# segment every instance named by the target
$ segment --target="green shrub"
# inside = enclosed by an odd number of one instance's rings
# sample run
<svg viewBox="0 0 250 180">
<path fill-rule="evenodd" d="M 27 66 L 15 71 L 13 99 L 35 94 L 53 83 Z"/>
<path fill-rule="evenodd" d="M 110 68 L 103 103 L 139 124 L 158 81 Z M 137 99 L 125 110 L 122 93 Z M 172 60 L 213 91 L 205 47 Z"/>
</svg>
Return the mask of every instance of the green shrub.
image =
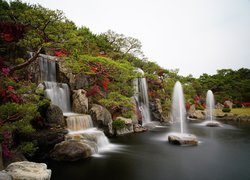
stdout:
<svg viewBox="0 0 250 180">
<path fill-rule="evenodd" d="M 117 119 L 113 121 L 112 124 L 113 128 L 117 129 L 121 129 L 125 127 L 125 122 L 120 119 Z"/>
<path fill-rule="evenodd" d="M 131 111 L 125 111 L 127 112 L 123 112 L 122 115 L 123 117 L 128 118 L 132 118 L 133 114 L 133 112 Z"/>
<path fill-rule="evenodd" d="M 35 147 L 34 143 L 30 142 L 22 142 L 19 146 L 18 148 L 22 153 L 30 155 L 33 155 L 38 148 L 36 147 Z"/>
<path fill-rule="evenodd" d="M 230 112 L 232 110 L 229 108 L 225 107 L 221 110 L 224 112 Z"/>
</svg>

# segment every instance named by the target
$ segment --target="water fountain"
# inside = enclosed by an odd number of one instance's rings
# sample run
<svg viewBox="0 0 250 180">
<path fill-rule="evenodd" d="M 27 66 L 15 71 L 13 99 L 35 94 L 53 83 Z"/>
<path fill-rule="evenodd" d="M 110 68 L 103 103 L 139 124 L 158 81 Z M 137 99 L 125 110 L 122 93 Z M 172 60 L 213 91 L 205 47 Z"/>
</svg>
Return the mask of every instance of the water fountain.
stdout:
<svg viewBox="0 0 250 180">
<path fill-rule="evenodd" d="M 178 80 L 175 84 L 172 99 L 172 109 L 171 113 L 172 115 L 172 119 L 173 123 L 178 123 L 178 126 L 174 125 L 172 126 L 174 127 L 179 127 L 177 132 L 170 133 L 168 136 L 168 139 L 169 143 L 173 144 L 184 145 L 197 145 L 198 143 L 196 136 L 192 134 L 189 134 L 185 133 L 185 127 L 186 111 L 184 103 L 184 97 L 181 83 Z M 177 130 L 176 128 L 174 129 Z"/>
<path fill-rule="evenodd" d="M 205 123 L 206 126 L 211 127 L 217 127 L 221 124 L 220 123 L 214 120 L 214 114 L 215 104 L 213 92 L 210 90 L 208 90 L 206 96 L 206 119 L 207 121 Z"/>
<path fill-rule="evenodd" d="M 40 69 L 41 75 L 41 81 L 43 81 L 45 86 L 45 95 L 50 99 L 52 104 L 59 106 L 61 108 L 66 119 L 67 128 L 69 132 L 64 139 L 74 140 L 78 140 L 88 144 L 92 147 L 92 152 L 93 154 L 109 145 L 109 141 L 102 131 L 101 131 L 96 128 L 94 128 L 92 120 L 90 115 L 83 114 L 79 114 L 71 112 L 70 91 L 68 85 L 64 83 L 56 83 L 56 58 L 51 56 L 44 55 L 40 55 L 39 60 Z"/>
<path fill-rule="evenodd" d="M 146 79 L 147 78 L 142 77 L 140 78 L 138 78 L 134 79 L 134 83 L 135 93 L 134 97 L 138 105 L 142 115 L 142 124 L 143 126 L 147 125 L 152 124 L 151 121 L 151 117 L 149 107 L 148 90 Z M 144 73 L 142 69 L 138 68 L 135 70 L 142 75 L 144 75 Z"/>
</svg>

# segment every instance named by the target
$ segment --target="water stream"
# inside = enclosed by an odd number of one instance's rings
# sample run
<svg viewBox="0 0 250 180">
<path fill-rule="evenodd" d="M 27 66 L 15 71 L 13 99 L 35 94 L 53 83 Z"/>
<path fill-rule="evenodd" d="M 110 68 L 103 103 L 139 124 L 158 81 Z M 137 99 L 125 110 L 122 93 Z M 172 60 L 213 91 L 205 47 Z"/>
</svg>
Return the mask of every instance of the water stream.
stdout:
<svg viewBox="0 0 250 180">
<path fill-rule="evenodd" d="M 82 135 L 86 134 L 90 134 L 94 136 L 96 138 L 96 142 L 98 147 L 98 151 L 101 149 L 105 148 L 105 146 L 109 146 L 109 141 L 103 132 L 99 130 L 96 128 L 94 128 L 92 120 L 90 115 L 83 114 L 79 114 L 72 112 L 71 111 L 70 91 L 68 85 L 64 83 L 60 83 L 56 82 L 56 60 L 55 58 L 51 56 L 42 55 L 39 57 L 39 61 L 41 76 L 41 80 L 44 81 L 45 89 L 45 95 L 50 99 L 52 104 L 59 106 L 63 112 L 66 119 L 67 128 L 69 132 L 68 134 L 71 135 L 81 134 Z"/>
<path fill-rule="evenodd" d="M 151 118 L 149 106 L 148 90 L 146 78 L 145 77 L 140 77 L 142 78 L 138 78 L 134 79 L 134 83 L 135 93 L 134 97 L 138 105 L 142 115 L 142 125 L 148 124 L 151 123 Z M 140 73 L 143 76 L 144 74 L 143 70 L 139 68 L 138 67 L 136 71 Z"/>
</svg>

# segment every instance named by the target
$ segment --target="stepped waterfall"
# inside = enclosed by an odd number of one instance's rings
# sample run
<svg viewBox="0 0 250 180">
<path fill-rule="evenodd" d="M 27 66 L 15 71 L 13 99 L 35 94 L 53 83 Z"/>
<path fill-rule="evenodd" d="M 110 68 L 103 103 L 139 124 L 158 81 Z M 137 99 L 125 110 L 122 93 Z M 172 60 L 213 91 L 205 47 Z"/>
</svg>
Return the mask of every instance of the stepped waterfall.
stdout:
<svg viewBox="0 0 250 180">
<path fill-rule="evenodd" d="M 143 125 L 147 124 L 151 122 L 151 117 L 149 107 L 148 89 L 147 85 L 146 78 L 142 77 L 140 78 L 138 78 L 134 79 L 134 84 L 135 92 L 134 97 L 138 105 L 142 115 L 142 125 Z M 140 73 L 142 75 L 144 75 L 144 73 L 142 69 L 138 68 L 135 70 Z"/>
<path fill-rule="evenodd" d="M 68 131 L 68 137 L 72 135 L 71 140 L 75 135 L 87 136 L 91 135 L 95 140 L 97 144 L 97 151 L 94 147 L 93 153 L 95 153 L 99 150 L 104 148 L 105 146 L 109 145 L 109 141 L 103 132 L 94 127 L 91 116 L 86 114 L 78 114 L 71 111 L 70 90 L 68 84 L 56 82 L 56 58 L 52 56 L 40 55 L 38 59 L 39 59 L 39 63 L 41 75 L 41 81 L 43 81 L 45 86 L 45 95 L 50 99 L 52 104 L 59 106 L 63 112 L 63 113 L 66 118 L 67 127 Z"/>
</svg>

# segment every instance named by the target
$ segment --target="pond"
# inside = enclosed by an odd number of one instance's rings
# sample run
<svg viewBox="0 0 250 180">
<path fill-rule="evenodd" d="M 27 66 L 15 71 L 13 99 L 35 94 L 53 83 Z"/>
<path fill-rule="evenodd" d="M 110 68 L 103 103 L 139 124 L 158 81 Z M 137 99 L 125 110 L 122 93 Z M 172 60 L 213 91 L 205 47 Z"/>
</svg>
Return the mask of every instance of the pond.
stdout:
<svg viewBox="0 0 250 180">
<path fill-rule="evenodd" d="M 52 169 L 52 180 L 68 180 L 99 179 L 122 180 L 183 180 L 194 180 L 199 179 L 206 180 L 237 180 L 250 180 L 250 126 L 236 126 L 223 124 L 223 127 L 210 127 L 202 126 L 196 123 L 188 124 L 188 132 L 196 135 L 200 141 L 198 146 L 179 146 L 170 144 L 166 141 L 167 135 L 170 131 L 170 127 L 159 127 L 145 133 L 133 134 L 117 137 L 110 139 L 111 143 L 114 144 L 114 150 L 104 152 L 87 160 L 76 162 L 47 162 L 48 168 Z"/>
</svg>

